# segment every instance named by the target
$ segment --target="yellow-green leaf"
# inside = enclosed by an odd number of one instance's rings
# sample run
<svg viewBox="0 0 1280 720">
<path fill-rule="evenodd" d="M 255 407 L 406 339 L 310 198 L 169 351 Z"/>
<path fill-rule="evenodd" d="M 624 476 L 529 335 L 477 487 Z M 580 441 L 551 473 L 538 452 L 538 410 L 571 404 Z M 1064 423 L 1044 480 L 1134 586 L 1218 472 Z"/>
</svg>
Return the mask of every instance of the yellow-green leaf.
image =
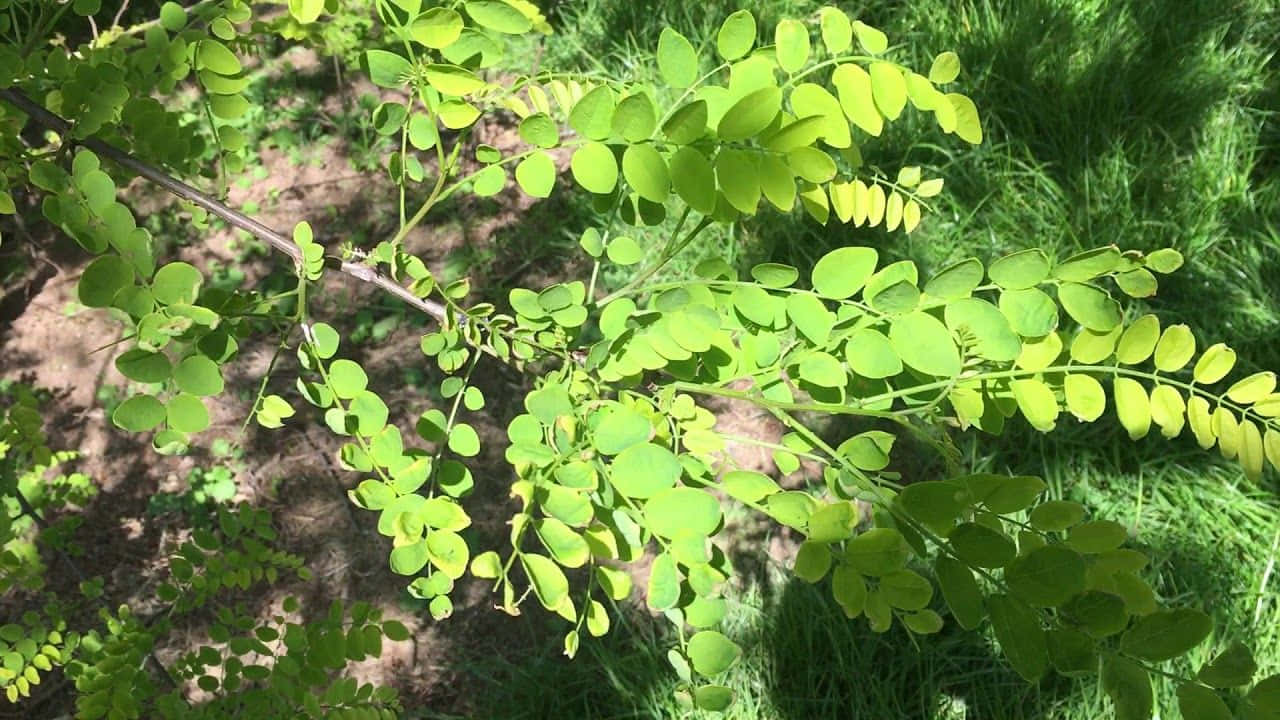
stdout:
<svg viewBox="0 0 1280 720">
<path fill-rule="evenodd" d="M 1114 380 L 1113 391 L 1118 418 L 1132 440 L 1142 439 L 1149 431 L 1151 420 L 1151 410 L 1148 394 L 1136 380 L 1124 377 L 1118 377 Z"/>
<path fill-rule="evenodd" d="M 1092 376 L 1081 374 L 1068 374 L 1064 380 L 1064 390 L 1068 409 L 1075 416 L 1084 422 L 1093 422 L 1102 415 L 1106 407 L 1106 396 L 1101 384 Z"/>
<path fill-rule="evenodd" d="M 907 100 L 905 79 L 897 66 L 886 62 L 875 62 L 870 65 L 870 76 L 872 92 L 876 106 L 883 115 L 890 120 L 898 119 L 905 105 Z"/>
<path fill-rule="evenodd" d="M 1155 349 L 1155 364 L 1158 369 L 1165 372 L 1174 372 L 1183 368 L 1195 354 L 1196 346 L 1195 339 L 1189 327 L 1183 324 L 1169 326 L 1162 335 Z"/>
<path fill-rule="evenodd" d="M 806 25 L 800 21 L 789 19 L 784 19 L 778 23 L 775 29 L 775 51 L 779 66 L 787 73 L 795 73 L 803 67 L 808 60 L 810 52 L 810 42 L 808 29 Z"/>
</svg>

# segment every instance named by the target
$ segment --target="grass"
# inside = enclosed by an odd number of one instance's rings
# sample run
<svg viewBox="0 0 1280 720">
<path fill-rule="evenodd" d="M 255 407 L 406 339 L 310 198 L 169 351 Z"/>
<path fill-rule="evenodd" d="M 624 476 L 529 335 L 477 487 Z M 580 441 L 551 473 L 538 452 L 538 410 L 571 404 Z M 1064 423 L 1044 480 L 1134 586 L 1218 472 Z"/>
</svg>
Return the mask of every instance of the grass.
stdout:
<svg viewBox="0 0 1280 720">
<path fill-rule="evenodd" d="M 873 244 L 891 259 L 913 259 L 925 273 L 968 255 L 986 259 L 1035 245 L 1059 257 L 1112 242 L 1124 249 L 1178 248 L 1189 262 L 1146 303 L 1130 303 L 1132 312 L 1158 311 L 1166 322 L 1186 322 L 1203 345 L 1223 340 L 1240 351 L 1244 370 L 1280 367 L 1280 294 L 1274 281 L 1280 268 L 1280 83 L 1274 38 L 1280 35 L 1280 8 L 1267 0 L 987 0 L 894 2 L 875 0 L 861 4 L 860 17 L 888 32 L 898 57 L 919 69 L 938 51 L 956 50 L 967 68 L 959 81 L 982 110 L 987 141 L 973 150 L 912 120 L 864 147 L 864 155 L 888 168 L 917 163 L 947 178 L 938 209 L 912 236 L 817 226 L 806 218 L 765 213 L 731 232 L 708 232 L 680 256 L 669 272 L 682 275 L 703 256 L 728 255 L 741 265 L 768 259 L 807 267 L 830 247 L 850 243 Z M 1150 574 L 1163 598 L 1203 607 L 1215 616 L 1217 631 L 1196 662 L 1233 639 L 1248 640 L 1268 674 L 1280 668 L 1280 602 L 1273 573 L 1280 531 L 1275 475 L 1255 488 L 1236 469 L 1185 439 L 1129 442 L 1113 422 L 1090 426 L 1069 424 L 1049 437 L 1016 428 L 1001 438 L 961 436 L 961 449 L 975 467 L 1045 476 L 1055 496 L 1074 499 L 1130 527 L 1134 542 L 1154 556 Z M 737 592 L 728 630 L 747 651 L 725 682 L 743 691 L 734 718 L 1094 718 L 1111 713 L 1094 680 L 1050 679 L 1032 688 L 1012 674 L 984 635 L 954 631 L 918 644 L 898 628 L 881 637 L 843 619 L 823 586 L 811 587 L 772 567 Z M 684 717 L 670 696 L 674 683 L 647 619 L 640 617 L 601 641 L 585 643 L 579 662 L 563 663 L 550 633 L 545 660 L 516 667 L 494 658 L 476 658 L 470 672 L 489 680 L 478 717 Z M 561 31 L 547 47 L 545 66 L 622 73 L 641 81 L 655 77 L 648 55 L 664 25 L 673 25 L 695 41 L 710 36 L 737 2 L 574 0 L 558 5 L 553 17 Z M 820 4 L 803 0 L 769 0 L 750 5 L 765 29 L 782 16 L 810 16 Z M 1177 717 L 1168 682 L 1158 682 L 1160 717 Z M 656 247 L 674 224 L 634 231 L 642 242 Z M 602 276 L 606 288 L 626 281 L 625 271 Z"/>
</svg>

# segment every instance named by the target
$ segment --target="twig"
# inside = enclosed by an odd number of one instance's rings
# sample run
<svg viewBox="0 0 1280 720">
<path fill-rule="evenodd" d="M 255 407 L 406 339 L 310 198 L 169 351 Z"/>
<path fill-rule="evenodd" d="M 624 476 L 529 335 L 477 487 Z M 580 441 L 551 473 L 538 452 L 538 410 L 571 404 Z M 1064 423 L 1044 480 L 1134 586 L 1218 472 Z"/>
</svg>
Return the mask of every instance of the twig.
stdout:
<svg viewBox="0 0 1280 720">
<path fill-rule="evenodd" d="M 130 4 L 130 0 L 124 0 L 113 18 L 110 29 L 118 28 L 123 15 L 126 11 Z"/>
<path fill-rule="evenodd" d="M 288 237 L 252 218 L 223 204 L 204 193 L 123 151 L 96 138 L 90 137 L 76 142 L 185 200 L 204 209 L 232 225 L 256 237 L 299 264 L 303 261 L 301 249 Z M 400 299 L 407 304 L 442 322 L 446 317 L 446 308 L 437 302 L 420 298 L 402 285 L 371 267 L 332 256 L 326 256 L 326 265 L 354 278 L 376 286 Z M 0 89 L 0 98 L 24 112 L 35 122 L 64 136 L 71 131 L 70 123 L 36 103 L 18 89 Z"/>
</svg>

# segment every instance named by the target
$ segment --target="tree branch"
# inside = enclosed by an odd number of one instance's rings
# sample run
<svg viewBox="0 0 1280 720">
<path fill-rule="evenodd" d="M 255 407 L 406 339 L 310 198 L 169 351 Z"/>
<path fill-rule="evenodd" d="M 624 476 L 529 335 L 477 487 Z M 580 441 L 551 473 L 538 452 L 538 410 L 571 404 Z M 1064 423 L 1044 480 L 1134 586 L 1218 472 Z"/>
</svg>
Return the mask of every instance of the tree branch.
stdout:
<svg viewBox="0 0 1280 720">
<path fill-rule="evenodd" d="M 298 263 L 302 260 L 301 250 L 290 238 L 131 155 L 93 137 L 74 142 L 161 187 L 172 194 L 204 209 L 235 227 L 247 232 Z M 354 278 L 376 286 L 422 312 L 442 322 L 446 316 L 446 308 L 441 304 L 419 297 L 391 278 L 364 264 L 346 261 L 334 256 L 326 256 L 326 265 Z M 27 114 L 32 121 L 64 136 L 70 133 L 71 125 L 64 119 L 46 109 L 15 88 L 0 89 L 0 98 Z"/>
</svg>

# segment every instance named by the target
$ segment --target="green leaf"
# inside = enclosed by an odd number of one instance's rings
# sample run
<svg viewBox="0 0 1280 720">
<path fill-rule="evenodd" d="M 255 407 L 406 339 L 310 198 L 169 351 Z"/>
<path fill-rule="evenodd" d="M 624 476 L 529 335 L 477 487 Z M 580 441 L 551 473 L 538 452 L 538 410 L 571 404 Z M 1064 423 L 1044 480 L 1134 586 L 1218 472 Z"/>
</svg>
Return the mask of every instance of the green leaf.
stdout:
<svg viewBox="0 0 1280 720">
<path fill-rule="evenodd" d="M 1143 267 L 1134 270 L 1120 273 L 1115 276 L 1116 285 L 1127 295 L 1136 298 L 1142 298 L 1154 296 L 1158 289 L 1158 282 L 1155 276 Z"/>
<path fill-rule="evenodd" d="M 1113 380 L 1113 393 L 1117 414 L 1122 426 L 1126 429 L 1131 439 L 1136 440 L 1146 436 L 1149 431 L 1151 423 L 1151 409 L 1149 396 L 1140 383 L 1130 378 L 1118 377 Z"/>
<path fill-rule="evenodd" d="M 526 396 L 524 403 L 526 409 L 544 425 L 553 425 L 558 417 L 565 416 L 572 416 L 574 411 L 572 401 L 568 392 L 563 385 L 549 385 Z"/>
<path fill-rule="evenodd" d="M 943 620 L 935 611 L 925 609 L 919 612 L 902 615 L 901 619 L 904 625 L 912 632 L 918 634 L 933 634 L 939 632 L 943 627 Z"/>
<path fill-rule="evenodd" d="M 799 271 L 793 266 L 776 263 L 761 263 L 752 267 L 751 276 L 758 282 L 770 288 L 785 288 L 794 284 L 799 276 Z M 819 303 L 819 307 L 826 308 Z"/>
<path fill-rule="evenodd" d="M 650 530 L 662 537 L 673 538 L 680 530 L 687 530 L 701 536 L 711 536 L 721 524 L 721 510 L 719 502 L 715 497 L 701 490 L 685 487 L 676 487 L 657 493 L 644 504 L 645 521 Z"/>
<path fill-rule="evenodd" d="M 1121 637 L 1120 646 L 1121 651 L 1142 659 L 1159 662 L 1178 657 L 1200 644 L 1212 630 L 1213 624 L 1209 616 L 1200 611 L 1187 608 L 1156 611 L 1141 618 Z"/>
<path fill-rule="evenodd" d="M 830 155 L 825 152 L 814 147 L 799 147 L 789 152 L 786 158 L 787 164 L 794 173 L 808 182 L 819 184 L 828 182 L 835 176 L 836 166 Z"/>
<path fill-rule="evenodd" d="M 848 439 L 837 448 L 837 452 L 857 468 L 862 470 L 873 471 L 878 471 L 887 467 L 889 463 L 889 455 L 895 439 L 893 435 L 880 431 L 868 431 L 854 436 Z"/>
<path fill-rule="evenodd" d="M 851 297 L 861 289 L 874 272 L 878 257 L 877 251 L 873 248 L 861 247 L 844 247 L 831 251 L 818 260 L 812 271 L 813 290 L 825 297 L 839 300 Z"/>
<path fill-rule="evenodd" d="M 701 152 L 691 147 L 682 147 L 670 158 L 670 175 L 675 191 L 686 204 L 695 211 L 708 215 L 712 214 L 716 207 L 716 180 L 714 171 L 712 166 Z"/>
<path fill-rule="evenodd" d="M 165 420 L 166 412 L 165 407 L 155 397 L 148 395 L 136 395 L 126 400 L 117 407 L 112 415 L 112 421 L 118 427 L 130 432 L 141 432 L 152 429 Z"/>
<path fill-rule="evenodd" d="M 177 3 L 173 2 L 164 2 L 160 9 L 159 18 L 162 27 L 170 32 L 177 32 L 183 29 L 187 23 L 187 14 L 185 9 Z"/>
<path fill-rule="evenodd" d="M 548 610 L 555 610 L 568 598 L 569 582 L 558 564 L 546 556 L 533 553 L 520 553 L 519 558 L 522 566 L 531 583 L 539 602 Z"/>
<path fill-rule="evenodd" d="M 959 558 L 969 565 L 984 568 L 998 568 L 1006 566 L 1015 559 L 1017 551 L 1013 541 L 1006 535 L 983 525 L 966 521 L 958 525 L 948 537 L 948 541 Z"/>
<path fill-rule="evenodd" d="M 164 354 L 148 352 L 140 349 L 133 349 L 119 355 L 115 361 L 115 366 L 120 373 L 129 379 L 145 383 L 157 383 L 166 381 L 170 378 L 172 371 L 171 363 Z"/>
<path fill-rule="evenodd" d="M 1097 638 L 1109 637 L 1124 630 L 1130 619 L 1123 599 L 1115 594 L 1093 590 L 1089 590 L 1071 599 L 1062 609 L 1063 613 L 1092 637 Z"/>
<path fill-rule="evenodd" d="M 797 551 L 793 570 L 796 576 L 809 583 L 816 583 L 826 576 L 832 565 L 832 556 L 830 548 L 827 543 L 809 542 L 804 542 Z"/>
<path fill-rule="evenodd" d="M 646 602 L 651 609 L 659 611 L 665 610 L 675 607 L 679 600 L 681 589 L 680 579 L 674 558 L 668 553 L 659 553 L 651 566 L 646 595 Z"/>
<path fill-rule="evenodd" d="M 957 520 L 962 512 L 967 506 L 968 495 L 964 488 L 954 483 L 934 481 L 925 481 L 909 484 L 898 494 L 897 502 L 910 516 L 938 535 L 945 537 L 954 529 Z"/>
<path fill-rule="evenodd" d="M 671 88 L 682 89 L 690 87 L 697 80 L 698 66 L 698 59 L 693 47 L 685 37 L 671 28 L 664 28 L 660 36 L 657 51 L 657 64 L 663 79 Z"/>
<path fill-rule="evenodd" d="M 1154 350 L 1160 337 L 1160 322 L 1156 316 L 1148 314 L 1141 317 L 1130 325 L 1120 337 L 1119 343 L 1116 347 L 1116 359 L 1123 364 L 1138 364 L 1147 360 Z"/>
<path fill-rule="evenodd" d="M 198 67 L 206 69 L 223 76 L 232 76 L 238 74 L 242 68 L 240 61 L 227 47 L 216 40 L 207 37 L 199 42 L 196 57 Z"/>
<path fill-rule="evenodd" d="M 1224 344 L 1218 343 L 1206 349 L 1194 367 L 1193 374 L 1195 382 L 1202 384 L 1212 384 L 1218 382 L 1229 373 L 1236 363 L 1236 352 Z"/>
<path fill-rule="evenodd" d="M 1193 683 L 1182 683 L 1177 690 L 1177 697 L 1180 710 L 1184 718 L 1193 718 L 1209 720 L 1231 720 L 1233 714 L 1224 701 L 1213 691 Z"/>
<path fill-rule="evenodd" d="M 952 82 L 958 77 L 961 67 L 958 55 L 950 50 L 940 54 L 934 58 L 928 76 L 929 81 L 938 84 L 946 84 Z"/>
<path fill-rule="evenodd" d="M 1106 398 L 1105 393 L 1100 383 L 1092 377 L 1084 374 L 1068 374 L 1064 379 L 1064 390 L 1067 407 L 1072 414 L 1081 420 L 1087 422 L 1092 422 L 1102 415 L 1106 407 Z"/>
<path fill-rule="evenodd" d="M 559 129 L 556 123 L 547 114 L 539 113 L 523 118 L 518 127 L 518 133 L 525 142 L 544 149 L 556 147 L 559 143 Z"/>
<path fill-rule="evenodd" d="M 165 305 L 186 304 L 194 304 L 198 296 L 203 280 L 200 271 L 190 264 L 183 262 L 171 262 L 160 268 L 152 279 L 152 291 L 157 301 Z"/>
<path fill-rule="evenodd" d="M 721 633 L 709 629 L 694 634 L 688 641 L 687 653 L 695 671 L 704 676 L 714 676 L 726 671 L 736 663 L 741 653 L 738 646 Z"/>
<path fill-rule="evenodd" d="M 501 33 L 516 35 L 526 33 L 533 28 L 532 21 L 515 7 L 499 0 L 469 0 L 464 6 L 467 13 L 479 26 Z"/>
<path fill-rule="evenodd" d="M 645 254 L 643 249 L 639 246 L 633 238 L 626 236 L 612 238 L 606 249 L 608 259 L 618 265 L 627 266 L 637 264 L 643 260 Z"/>
<path fill-rule="evenodd" d="M 166 406 L 166 419 L 169 426 L 174 429 L 186 433 L 197 433 L 206 429 L 210 423 L 210 417 L 207 409 L 199 397 L 186 393 L 180 393 L 170 398 Z"/>
<path fill-rule="evenodd" d="M 458 66 L 447 64 L 428 64 L 423 68 L 428 83 L 435 89 L 444 95 L 459 97 L 473 93 L 485 87 L 485 82 L 471 71 Z"/>
<path fill-rule="evenodd" d="M 1065 545 L 1081 553 L 1090 554 L 1097 554 L 1118 548 L 1124 543 L 1128 536 L 1126 528 L 1119 523 L 1109 520 L 1094 520 L 1076 527 L 1072 529 Z"/>
<path fill-rule="evenodd" d="M 848 502 L 840 501 L 821 506 L 809 516 L 806 525 L 806 534 L 810 542 L 828 543 L 842 541 L 852 536 L 858 517 L 858 513 L 854 506 Z"/>
<path fill-rule="evenodd" d="M 181 362 L 173 371 L 173 376 L 179 389 L 197 396 L 209 396 L 216 395 L 222 392 L 224 385 L 221 373 L 216 363 L 202 355 L 192 355 Z"/>
<path fill-rule="evenodd" d="M 1047 294 L 1035 287 L 1019 290 L 1009 290 L 1001 293 L 999 301 L 1000 310 L 1009 321 L 1011 327 L 1019 336 L 1036 338 L 1045 336 L 1054 331 L 1058 325 L 1059 318 L 1057 305 Z"/>
<path fill-rule="evenodd" d="M 745 503 L 756 503 L 770 495 L 779 492 L 780 488 L 772 479 L 758 472 L 737 470 L 726 473 L 722 480 L 721 488 L 726 494 Z"/>
<path fill-rule="evenodd" d="M 870 67 L 870 74 L 872 94 L 877 108 L 888 120 L 894 120 L 898 118 L 906 104 L 907 99 L 905 79 L 897 66 L 886 62 L 873 62 Z"/>
<path fill-rule="evenodd" d="M 1250 682 L 1257 671 L 1257 664 L 1249 648 L 1239 641 L 1235 641 L 1219 654 L 1210 662 L 1201 668 L 1196 677 L 1203 683 L 1216 688 L 1226 688 L 1244 686 Z"/>
<path fill-rule="evenodd" d="M 429 533 L 426 538 L 426 544 L 429 557 L 432 564 L 443 572 L 450 578 L 456 580 L 464 574 L 469 560 L 469 550 L 465 541 L 455 532 L 443 529 L 438 529 Z"/>
<path fill-rule="evenodd" d="M 1041 249 L 1033 248 L 1002 257 L 991 264 L 988 273 L 991 280 L 1002 288 L 1009 289 L 1022 289 L 1034 287 L 1049 277 L 1050 262 Z"/>
<path fill-rule="evenodd" d="M 859 21 L 853 21 L 853 30 L 862 48 L 872 55 L 883 54 L 888 48 L 888 40 L 884 33 Z"/>
<path fill-rule="evenodd" d="M 951 334 L 943 323 L 924 311 L 916 311 L 894 319 L 890 325 L 889 340 L 894 350 L 906 365 L 925 374 L 941 377 L 956 377 L 962 368 L 960 355 Z"/>
<path fill-rule="evenodd" d="M 1037 613 L 1022 603 L 1003 594 L 994 594 L 988 598 L 987 603 L 993 629 L 1003 651 L 1015 671 L 1028 682 L 1037 682 L 1048 668 L 1048 650 L 1046 638 Z"/>
<path fill-rule="evenodd" d="M 366 373 L 360 365 L 353 361 L 345 359 L 340 359 L 332 362 L 328 372 L 329 383 L 336 396 L 343 399 L 350 399 L 366 389 L 368 381 Z"/>
<path fill-rule="evenodd" d="M 480 449 L 480 440 L 474 428 L 465 423 L 458 423 L 449 431 L 448 446 L 450 450 L 464 457 L 472 457 L 478 454 Z"/>
<path fill-rule="evenodd" d="M 1029 517 L 1030 522 L 1033 527 L 1044 532 L 1058 532 L 1063 531 L 1081 522 L 1085 514 L 1085 508 L 1078 503 L 1064 500 L 1055 500 L 1043 503 L 1032 510 Z"/>
<path fill-rule="evenodd" d="M 1068 675 L 1082 675 L 1096 672 L 1098 667 L 1098 654 L 1094 641 L 1088 636 L 1074 629 L 1066 628 L 1056 628 L 1049 631 L 1046 636 L 1051 664 L 1057 672 Z"/>
<path fill-rule="evenodd" d="M 950 93 L 945 96 L 952 107 L 955 117 L 955 132 L 960 138 L 973 145 L 981 144 L 983 137 L 983 133 L 978 113 L 976 106 L 971 99 L 963 95 L 955 93 Z"/>
<path fill-rule="evenodd" d="M 717 34 L 716 41 L 718 54 L 726 61 L 732 61 L 744 56 L 749 52 L 754 44 L 756 36 L 756 22 L 750 10 L 742 9 L 732 13 L 724 20 Z"/>
<path fill-rule="evenodd" d="M 725 197 L 733 208 L 746 214 L 753 214 L 759 202 L 761 192 L 757 154 L 749 151 L 731 148 L 723 148 L 717 158 L 715 167 L 717 180 Z"/>
<path fill-rule="evenodd" d="M 784 19 L 778 23 L 775 29 L 775 51 L 778 64 L 782 70 L 788 73 L 794 73 L 803 68 L 808 60 L 810 52 L 810 42 L 808 28 L 804 23 L 796 20 Z"/>
<path fill-rule="evenodd" d="M 378 87 L 395 89 L 403 85 L 403 78 L 407 77 L 412 71 L 412 66 L 407 59 L 397 54 L 381 50 L 369 50 L 364 53 L 371 82 Z"/>
<path fill-rule="evenodd" d="M 903 365 L 888 338 L 879 331 L 869 328 L 863 328 L 850 335 L 845 345 L 845 355 L 850 367 L 857 375 L 868 378 L 877 379 L 895 376 L 902 372 Z"/>
<path fill-rule="evenodd" d="M 1231 385 L 1226 392 L 1227 397 L 1234 402 L 1241 404 L 1250 405 L 1257 402 L 1275 391 L 1277 384 L 1277 377 L 1273 371 L 1263 371 L 1253 374 Z"/>
<path fill-rule="evenodd" d="M 1059 545 L 1048 545 L 1034 550 L 1016 560 L 1005 570 L 1004 579 L 1012 593 L 1030 604 L 1042 607 L 1057 607 L 1085 588 L 1085 562 L 1080 553 Z"/>
<path fill-rule="evenodd" d="M 832 583 L 832 590 L 834 598 L 848 617 L 852 618 L 857 616 L 863 612 L 868 594 L 866 583 L 862 575 L 850 566 L 842 564 L 837 566 L 833 574 Z"/>
<path fill-rule="evenodd" d="M 1009 362 L 1015 360 L 1021 352 L 1022 344 L 1004 313 L 987 301 L 971 297 L 955 299 L 944 308 L 944 316 L 947 327 L 962 337 L 969 335 L 974 341 L 971 347 L 976 356 L 999 362 Z"/>
<path fill-rule="evenodd" d="M 986 614 L 982 594 L 970 569 L 962 562 L 940 554 L 935 562 L 935 572 L 940 590 L 947 605 L 959 625 L 966 630 L 976 629 Z"/>
<path fill-rule="evenodd" d="M 902 535 L 898 530 L 890 528 L 874 528 L 857 535 L 846 543 L 844 561 L 861 574 L 875 576 L 882 576 L 903 569 L 911 553 L 910 549 Z"/>
<path fill-rule="evenodd" d="M 1174 272 L 1183 265 L 1184 259 L 1181 253 L 1175 249 L 1171 248 L 1163 248 L 1150 253 L 1145 258 L 1146 266 L 1157 273 L 1166 274 Z"/>
<path fill-rule="evenodd" d="M 966 486 L 974 503 L 981 503 L 991 512 L 1005 514 L 1016 512 L 1031 506 L 1039 495 L 1045 490 L 1045 483 L 1035 476 L 1010 476 L 990 474 L 972 474 L 959 479 Z"/>
<path fill-rule="evenodd" d="M 1245 707 L 1247 720 L 1274 720 L 1280 716 L 1280 675 L 1272 675 L 1260 681 L 1247 693 Z"/>
<path fill-rule="evenodd" d="M 789 97 L 789 103 L 799 119 L 784 126 L 763 138 L 762 142 L 766 148 L 780 152 L 788 152 L 803 146 L 811 145 L 821 137 L 831 147 L 848 148 L 853 144 L 848 122 L 838 100 L 823 87 L 812 83 L 802 83 L 794 89 Z"/>
<path fill-rule="evenodd" d="M 587 93 L 574 105 L 569 115 L 569 124 L 582 136 L 592 140 L 604 140 L 610 136 L 616 104 L 613 92 L 607 85 L 601 85 Z"/>
<path fill-rule="evenodd" d="M 726 710 L 732 705 L 735 695 L 734 691 L 727 687 L 716 685 L 700 685 L 694 691 L 694 702 L 699 709 L 712 712 L 722 712 Z"/>
<path fill-rule="evenodd" d="M 1116 655 L 1106 655 L 1103 659 L 1101 673 L 1101 686 L 1115 705 L 1115 716 L 1117 720 L 1150 720 L 1154 709 L 1154 699 L 1148 672 L 1134 662 Z"/>
<path fill-rule="evenodd" d="M 1017 379 L 1010 383 L 1011 390 L 1020 410 L 1032 426 L 1042 432 L 1048 432 L 1054 429 L 1059 411 L 1058 402 L 1052 389 L 1042 381 L 1035 379 Z"/>
<path fill-rule="evenodd" d="M 590 548 L 586 540 L 562 521 L 553 517 L 534 520 L 535 531 L 545 548 L 549 551 L 556 562 L 565 567 L 575 568 L 583 566 L 590 557 Z"/>
<path fill-rule="evenodd" d="M 882 595 L 894 608 L 911 611 L 923 610 L 929 603 L 933 595 L 933 588 L 927 579 L 910 570 L 900 570 L 884 576 L 880 580 L 879 588 Z"/>
<path fill-rule="evenodd" d="M 817 386 L 831 388 L 837 388 L 844 387 L 849 380 L 842 365 L 832 356 L 824 352 L 814 352 L 805 356 L 799 363 L 798 370 L 800 378 Z"/>
<path fill-rule="evenodd" d="M 1098 332 L 1106 332 L 1118 326 L 1121 321 L 1121 310 L 1119 304 L 1103 290 L 1092 285 L 1072 282 L 1064 282 L 1059 287 L 1059 300 L 1068 314 L 1085 328 Z"/>
<path fill-rule="evenodd" d="M 571 159 L 571 172 L 576 181 L 589 192 L 604 195 L 612 192 L 618 181 L 618 167 L 615 157 L 609 147 L 601 143 L 593 141 L 580 146 L 574 153 Z"/>
<path fill-rule="evenodd" d="M 623 175 L 629 185 L 644 199 L 657 203 L 664 203 L 670 191 L 671 182 L 666 163 L 660 153 L 648 144 L 629 146 L 624 153 L 622 163 Z"/>
<path fill-rule="evenodd" d="M 721 140 L 732 142 L 742 141 L 755 136 L 767 128 L 780 111 L 782 98 L 781 90 L 777 87 L 769 86 L 748 93 L 732 105 L 723 115 L 717 128 L 717 133 Z"/>
<path fill-rule="evenodd" d="M 973 258 L 969 258 L 943 268 L 926 283 L 924 290 L 926 294 L 943 299 L 954 299 L 968 297 L 981 282 L 983 278 L 984 270 L 981 262 Z"/>
<path fill-rule="evenodd" d="M 416 18 L 410 28 L 411 37 L 420 44 L 433 49 L 441 49 L 447 47 L 457 41 L 465 25 L 460 14 L 450 8 L 436 7 L 427 10 Z"/>
<path fill-rule="evenodd" d="M 522 160 L 516 167 L 515 176 L 517 182 L 525 193 L 531 196 L 544 198 L 550 196 L 555 185 L 557 171 L 552 157 L 544 152 L 535 152 Z"/>
<path fill-rule="evenodd" d="M 390 554 L 389 564 L 393 572 L 402 575 L 411 576 L 417 574 L 429 561 L 426 541 L 419 541 L 410 544 L 394 547 Z"/>
<path fill-rule="evenodd" d="M 663 132 L 671 142 L 680 145 L 687 145 L 701 138 L 706 133 L 708 118 L 708 106 L 706 100 L 698 99 L 678 108 L 663 124 Z"/>
<path fill-rule="evenodd" d="M 823 8 L 819 11 L 821 35 L 828 53 L 838 55 L 846 51 L 852 45 L 852 25 L 847 15 L 840 9 L 828 6 Z"/>
<path fill-rule="evenodd" d="M 674 454 L 667 448 L 649 443 L 643 443 L 625 449 L 616 456 L 610 467 L 610 480 L 615 489 L 625 496 L 633 498 L 649 498 L 675 485 L 682 472 L 682 467 Z"/>
<path fill-rule="evenodd" d="M 832 76 L 832 82 L 836 87 L 841 107 L 852 123 L 872 136 L 879 136 L 883 129 L 883 117 L 877 109 L 873 96 L 872 80 L 869 74 L 856 64 L 847 63 L 838 65 Z"/>
<path fill-rule="evenodd" d="M 117 255 L 106 255 L 93 260 L 85 269 L 77 285 L 78 300 L 87 307 L 107 307 L 111 305 L 116 296 L 122 289 L 133 286 L 135 277 L 133 268 L 125 259 Z"/>
<path fill-rule="evenodd" d="M 636 92 L 622 99 L 615 110 L 612 125 L 613 133 L 632 143 L 642 142 L 652 136 L 657 126 L 657 117 L 654 105 L 648 94 L 643 92 Z"/>
<path fill-rule="evenodd" d="M 1118 249 L 1113 246 L 1078 253 L 1068 258 L 1054 268 L 1053 275 L 1060 280 L 1074 282 L 1085 282 L 1121 269 L 1123 258 Z"/>
<path fill-rule="evenodd" d="M 1183 368 L 1195 354 L 1196 348 L 1195 338 L 1188 326 L 1181 324 L 1168 327 L 1161 336 L 1155 350 L 1155 364 L 1158 369 L 1165 372 L 1175 372 Z"/>
</svg>

